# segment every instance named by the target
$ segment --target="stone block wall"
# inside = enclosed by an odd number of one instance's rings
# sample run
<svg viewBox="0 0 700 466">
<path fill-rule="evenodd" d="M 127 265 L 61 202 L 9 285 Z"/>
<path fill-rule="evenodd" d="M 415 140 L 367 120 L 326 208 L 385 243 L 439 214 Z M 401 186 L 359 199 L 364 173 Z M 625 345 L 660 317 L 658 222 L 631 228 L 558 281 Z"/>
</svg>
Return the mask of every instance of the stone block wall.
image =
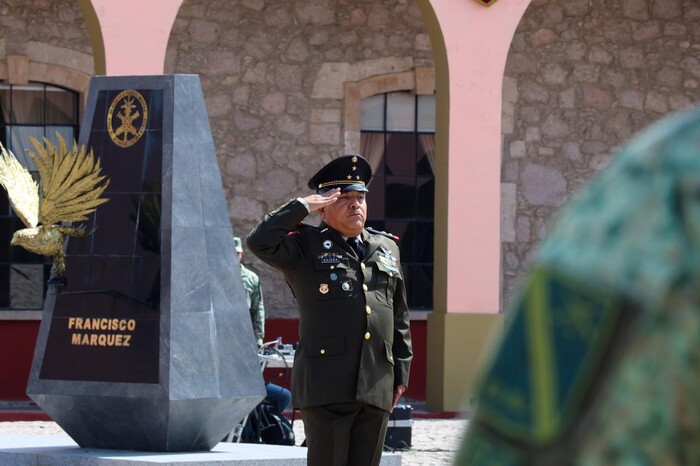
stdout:
<svg viewBox="0 0 700 466">
<path fill-rule="evenodd" d="M 308 194 L 307 180 L 324 164 L 346 150 L 343 115 L 344 84 L 375 76 L 432 67 L 432 55 L 421 12 L 413 0 L 374 1 L 296 0 L 283 2 L 256 0 L 185 0 L 178 14 L 167 50 L 166 73 L 198 73 L 201 79 L 234 230 L 237 235 L 245 236 L 264 215 L 291 197 Z M 281 276 L 249 254 L 242 261 L 261 276 L 268 318 L 296 317 L 296 304 Z"/>
<path fill-rule="evenodd" d="M 94 70 L 91 46 L 83 16 L 76 0 L 9 0 L 0 3 L 0 61 L 11 55 L 27 56 L 34 62 L 61 65 L 83 73 L 92 74 Z"/>
<path fill-rule="evenodd" d="M 502 240 L 503 302 L 507 302 L 559 208 L 569 200 L 573 193 L 606 166 L 615 149 L 644 127 L 670 113 L 700 103 L 700 4 L 695 0 L 533 0 L 517 28 L 506 65 L 504 88 L 502 167 Z"/>
</svg>

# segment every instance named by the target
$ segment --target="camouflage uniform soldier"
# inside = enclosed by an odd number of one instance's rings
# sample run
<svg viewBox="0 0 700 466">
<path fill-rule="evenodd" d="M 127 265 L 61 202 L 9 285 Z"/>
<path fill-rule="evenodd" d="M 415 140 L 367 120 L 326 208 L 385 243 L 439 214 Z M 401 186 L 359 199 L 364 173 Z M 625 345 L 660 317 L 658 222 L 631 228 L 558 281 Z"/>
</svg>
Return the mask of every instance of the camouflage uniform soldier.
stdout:
<svg viewBox="0 0 700 466">
<path fill-rule="evenodd" d="M 241 275 L 243 282 L 243 286 L 246 293 L 247 304 L 253 325 L 257 345 L 259 346 L 263 344 L 265 329 L 265 312 L 262 293 L 259 278 L 257 274 L 247 268 L 240 262 L 243 256 L 242 241 L 238 236 L 234 238 L 235 247 L 241 269 Z"/>
<path fill-rule="evenodd" d="M 662 121 L 640 135 L 616 155 L 609 167 L 564 210 L 546 241 L 542 244 L 535 264 L 514 304 L 504 339 L 477 392 L 477 407 L 457 460 L 457 465 L 560 465 L 597 466 L 645 465 L 683 466 L 700 464 L 700 109 Z"/>
</svg>

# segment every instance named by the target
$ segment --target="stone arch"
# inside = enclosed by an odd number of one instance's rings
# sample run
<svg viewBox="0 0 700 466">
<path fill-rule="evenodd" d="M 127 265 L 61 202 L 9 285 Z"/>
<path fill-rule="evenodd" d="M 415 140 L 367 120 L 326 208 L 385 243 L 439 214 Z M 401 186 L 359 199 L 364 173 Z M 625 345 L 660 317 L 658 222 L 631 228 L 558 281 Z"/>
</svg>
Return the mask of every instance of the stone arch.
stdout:
<svg viewBox="0 0 700 466">
<path fill-rule="evenodd" d="M 34 81 L 59 86 L 79 93 L 80 97 L 81 108 L 84 108 L 91 77 L 88 73 L 64 66 L 48 63 L 37 62 L 24 55 L 8 55 L 5 60 L 0 60 L 0 79 L 12 84 L 25 84 L 30 81 Z"/>
<path fill-rule="evenodd" d="M 404 72 L 383 74 L 352 82 L 344 82 L 344 144 L 346 153 L 359 152 L 360 147 L 361 113 L 361 103 L 362 99 L 379 94 L 398 91 L 411 91 L 415 94 L 420 95 L 433 94 L 435 90 L 435 74 L 433 68 L 416 68 L 416 69 Z"/>
</svg>

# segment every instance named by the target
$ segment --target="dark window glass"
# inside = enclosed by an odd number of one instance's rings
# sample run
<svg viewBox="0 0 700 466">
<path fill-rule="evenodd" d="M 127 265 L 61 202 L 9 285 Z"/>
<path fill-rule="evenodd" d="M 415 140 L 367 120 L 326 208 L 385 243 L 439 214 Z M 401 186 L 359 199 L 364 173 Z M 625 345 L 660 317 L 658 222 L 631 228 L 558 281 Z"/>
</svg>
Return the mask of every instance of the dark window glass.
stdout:
<svg viewBox="0 0 700 466">
<path fill-rule="evenodd" d="M 0 124 L 4 125 L 10 123 L 10 98 L 11 94 L 9 85 L 1 84 L 0 82 Z"/>
<path fill-rule="evenodd" d="M 416 201 L 415 178 L 411 177 L 402 177 L 392 176 L 385 179 L 386 187 L 386 204 L 387 216 L 394 218 L 409 219 L 414 217 L 416 213 L 415 206 Z"/>
<path fill-rule="evenodd" d="M 434 123 L 428 121 L 434 113 L 434 99 L 423 99 L 419 105 L 420 98 L 406 92 L 371 96 L 363 102 L 361 146 L 364 154 L 373 166 L 374 174 L 368 198 L 368 225 L 381 231 L 387 231 L 399 237 L 398 243 L 401 251 L 401 259 L 406 281 L 409 307 L 414 310 L 432 309 L 433 251 L 434 227 L 434 185 L 433 162 L 435 141 L 434 133 L 426 130 L 434 127 Z"/>
<path fill-rule="evenodd" d="M 433 221 L 434 217 L 434 192 L 435 182 L 434 177 L 430 176 L 431 177 L 419 177 L 415 180 L 417 184 L 416 189 L 416 197 L 417 201 L 416 206 L 416 216 L 421 219 Z"/>
<path fill-rule="evenodd" d="M 409 265 L 406 272 L 407 278 L 407 288 L 408 300 L 413 303 L 413 308 L 424 309 L 428 309 L 432 308 L 433 299 L 432 295 L 433 277 L 433 264 L 429 265 Z"/>
<path fill-rule="evenodd" d="M 434 153 L 434 134 L 420 134 L 418 137 L 418 143 L 416 147 L 417 158 L 416 159 L 416 174 L 424 176 L 434 177 L 432 165 L 429 157 L 423 145 L 427 145 L 433 155 Z"/>
<path fill-rule="evenodd" d="M 11 86 L 11 112 L 12 117 L 10 123 L 24 125 L 22 124 L 42 125 L 46 123 L 46 113 L 45 86 L 28 85 L 26 86 Z"/>
<path fill-rule="evenodd" d="M 386 166 L 387 174 L 402 176 L 415 176 L 416 172 L 416 137 L 415 133 L 392 133 L 388 135 L 385 154 Z"/>
<path fill-rule="evenodd" d="M 372 220 L 383 220 L 385 217 L 385 194 L 384 177 L 380 176 L 373 176 L 371 183 L 368 187 L 370 191 L 371 195 L 366 197 L 366 201 L 368 206 L 368 222 Z"/>
<path fill-rule="evenodd" d="M 48 124 L 72 125 L 77 121 L 78 111 L 78 103 L 74 93 L 67 92 L 62 89 L 54 87 L 47 87 L 46 100 L 47 109 L 46 112 Z"/>
<path fill-rule="evenodd" d="M 0 142 L 14 153 L 20 162 L 37 178 L 34 165 L 26 153 L 27 149 L 35 150 L 29 140 L 30 136 L 39 139 L 46 137 L 56 144 L 56 132 L 60 133 L 70 145 L 77 137 L 79 130 L 79 94 L 60 88 L 39 83 L 30 83 L 26 85 L 11 85 L 0 82 Z M 50 257 L 33 254 L 20 247 L 10 245 L 11 238 L 17 230 L 26 227 L 13 212 L 4 189 L 0 189 L 0 309 L 7 310 L 42 309 L 52 261 Z"/>
</svg>

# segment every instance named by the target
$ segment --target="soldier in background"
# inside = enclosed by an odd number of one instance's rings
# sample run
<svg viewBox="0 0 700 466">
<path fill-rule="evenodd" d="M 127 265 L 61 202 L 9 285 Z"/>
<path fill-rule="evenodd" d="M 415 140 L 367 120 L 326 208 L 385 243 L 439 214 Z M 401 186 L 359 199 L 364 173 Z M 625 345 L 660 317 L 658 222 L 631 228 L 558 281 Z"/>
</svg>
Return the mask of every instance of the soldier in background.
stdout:
<svg viewBox="0 0 700 466">
<path fill-rule="evenodd" d="M 246 293 L 247 305 L 253 325 L 256 341 L 259 348 L 263 343 L 265 331 L 265 312 L 260 282 L 258 275 L 244 266 L 241 261 L 243 257 L 243 251 L 241 238 L 234 237 L 235 248 L 238 260 L 241 270 L 241 275 L 243 282 L 243 286 Z"/>
<path fill-rule="evenodd" d="M 700 464 L 700 108 L 659 122 L 632 140 L 612 160 L 610 165 L 565 208 L 541 247 L 519 295 L 513 301 L 506 333 L 476 393 L 477 406 L 455 464 L 477 466 L 571 465 L 582 466 L 661 465 L 684 466 Z"/>
<path fill-rule="evenodd" d="M 234 241 L 236 252 L 241 269 L 241 275 L 251 318 L 258 347 L 263 344 L 265 331 L 265 312 L 262 292 L 258 275 L 245 267 L 241 261 L 243 257 L 243 251 L 241 238 L 234 236 Z M 288 407 L 291 401 L 291 395 L 290 391 L 283 387 L 270 382 L 266 382 L 267 397 L 262 402 L 272 405 L 275 411 L 279 416 Z M 244 430 L 244 434 L 251 434 L 250 429 Z"/>
</svg>

